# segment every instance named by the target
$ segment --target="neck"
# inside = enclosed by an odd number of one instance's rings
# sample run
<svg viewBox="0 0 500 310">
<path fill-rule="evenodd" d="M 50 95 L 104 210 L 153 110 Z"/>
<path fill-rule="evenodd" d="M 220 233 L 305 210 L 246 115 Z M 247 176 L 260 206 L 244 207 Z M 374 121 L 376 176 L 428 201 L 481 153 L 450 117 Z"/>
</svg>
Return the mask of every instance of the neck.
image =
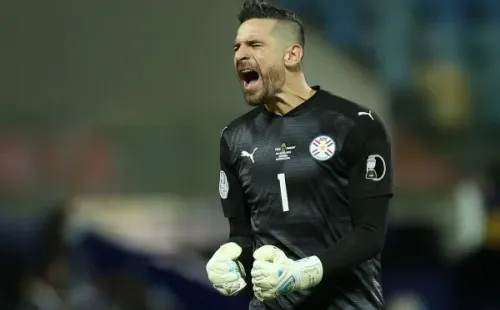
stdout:
<svg viewBox="0 0 500 310">
<path fill-rule="evenodd" d="M 297 107 L 313 96 L 316 91 L 310 87 L 307 83 L 303 74 L 300 74 L 299 76 L 293 79 L 288 79 L 283 88 L 272 98 L 265 104 L 267 109 L 272 112 L 279 115 L 283 115 L 289 112 Z"/>
</svg>

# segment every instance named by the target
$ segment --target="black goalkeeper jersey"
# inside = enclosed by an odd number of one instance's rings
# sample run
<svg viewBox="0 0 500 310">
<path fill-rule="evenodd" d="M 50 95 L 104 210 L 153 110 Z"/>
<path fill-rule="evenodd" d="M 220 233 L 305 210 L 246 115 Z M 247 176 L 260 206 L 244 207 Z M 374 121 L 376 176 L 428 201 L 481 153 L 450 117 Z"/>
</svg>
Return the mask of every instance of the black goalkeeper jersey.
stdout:
<svg viewBox="0 0 500 310">
<path fill-rule="evenodd" d="M 251 222 L 255 250 L 263 245 L 274 245 L 283 250 L 288 257 L 295 260 L 314 255 L 333 246 L 353 229 L 349 203 L 352 199 L 392 195 L 391 145 L 385 129 L 378 117 L 372 112 L 358 105 L 316 87 L 317 92 L 308 100 L 282 117 L 270 112 L 263 106 L 258 107 L 234 121 L 223 130 L 221 140 L 221 166 L 219 188 L 224 214 L 227 218 L 247 216 Z M 314 310 L 341 309 L 383 309 L 384 305 L 380 282 L 380 255 L 333 279 L 324 279 L 317 287 L 280 296 L 275 300 L 263 303 L 253 299 L 249 309 L 302 309 L 314 299 Z"/>
</svg>

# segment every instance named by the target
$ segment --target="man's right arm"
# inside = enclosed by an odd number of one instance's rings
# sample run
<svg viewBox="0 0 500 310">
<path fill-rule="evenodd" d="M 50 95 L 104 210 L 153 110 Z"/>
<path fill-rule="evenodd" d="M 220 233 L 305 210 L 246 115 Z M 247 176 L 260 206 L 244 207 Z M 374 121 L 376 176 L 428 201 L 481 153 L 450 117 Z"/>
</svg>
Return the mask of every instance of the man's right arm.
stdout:
<svg viewBox="0 0 500 310">
<path fill-rule="evenodd" d="M 231 159 L 230 152 L 230 148 L 228 143 L 224 136 L 224 131 L 220 141 L 220 173 L 219 190 L 224 216 L 228 219 L 230 229 L 229 238 L 229 242 L 233 242 L 239 245 L 242 249 L 242 253 L 239 258 L 246 271 L 247 277 L 249 277 L 253 262 L 253 239 L 250 218 L 250 213 L 245 200 L 244 192 Z"/>
</svg>

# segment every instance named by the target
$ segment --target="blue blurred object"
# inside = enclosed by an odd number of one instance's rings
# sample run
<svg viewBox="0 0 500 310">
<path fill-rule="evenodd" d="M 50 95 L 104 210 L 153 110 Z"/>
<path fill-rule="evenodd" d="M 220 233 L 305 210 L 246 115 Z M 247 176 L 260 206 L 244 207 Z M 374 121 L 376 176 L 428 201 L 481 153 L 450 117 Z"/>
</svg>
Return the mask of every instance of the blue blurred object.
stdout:
<svg viewBox="0 0 500 310">
<path fill-rule="evenodd" d="M 19 304 L 23 295 L 24 284 L 27 277 L 45 277 L 48 267 L 61 252 L 62 244 L 62 228 L 65 216 L 64 213 L 64 201 L 51 206 L 46 210 L 41 213 L 32 214 L 28 216 L 10 215 L 3 214 L 0 217 L 0 266 L 2 266 L 2 274 L 0 282 L 0 307 L 3 309 L 15 309 Z"/>
<path fill-rule="evenodd" d="M 152 266 L 149 270 L 149 280 L 157 286 L 168 288 L 169 291 L 175 294 L 179 301 L 181 301 L 185 310 L 210 309 L 230 310 L 237 309 L 247 309 L 251 298 L 243 296 L 228 297 L 220 295 L 214 290 L 211 288 L 186 278 L 181 274 L 175 271 L 166 269 L 159 269 Z M 196 295 L 196 299 L 192 297 Z"/>
<path fill-rule="evenodd" d="M 348 1 L 340 0 L 314 0 L 310 1 L 298 0 L 278 0 L 278 4 L 302 15 L 309 16 L 322 25 L 324 35 L 334 44 L 338 47 L 345 50 L 355 52 L 361 52 L 362 31 L 360 21 L 360 4 L 359 0 L 352 0 Z"/>
<path fill-rule="evenodd" d="M 343 49 L 357 53 L 361 53 L 363 34 L 361 29 L 360 18 L 361 11 L 359 0 L 352 0 L 348 1 L 342 0 L 316 0 L 319 12 L 321 12 L 324 20 L 324 30 L 325 36 L 333 42 L 337 46 Z"/>
<path fill-rule="evenodd" d="M 389 303 L 392 299 L 404 294 L 410 294 L 419 298 L 424 304 L 423 309 L 455 310 L 457 309 L 454 279 L 452 271 L 439 265 L 433 266 L 426 266 L 401 269 L 394 269 L 384 270 L 383 279 L 383 285 L 386 299 Z"/>
<path fill-rule="evenodd" d="M 376 65 L 378 73 L 389 89 L 396 91 L 405 91 L 411 88 L 413 80 L 412 73 L 412 69 L 413 51 L 416 37 L 414 31 L 414 18 L 412 14 L 413 0 L 382 0 L 374 2 L 370 7 L 373 16 L 374 16 L 373 39 L 372 49 L 377 63 Z"/>
<path fill-rule="evenodd" d="M 151 263 L 155 259 L 152 257 L 148 257 L 129 251 L 110 241 L 106 240 L 95 234 L 90 234 L 86 236 L 82 245 L 86 254 L 86 263 L 91 272 L 102 277 L 107 277 L 125 270 L 140 279 L 144 280 L 145 285 L 152 288 L 157 292 L 163 290 L 166 295 L 172 295 L 182 308 L 182 310 L 213 309 L 247 309 L 250 298 L 245 296 L 241 297 L 226 297 L 220 295 L 210 287 L 187 278 L 178 272 L 167 267 L 160 268 Z"/>
</svg>

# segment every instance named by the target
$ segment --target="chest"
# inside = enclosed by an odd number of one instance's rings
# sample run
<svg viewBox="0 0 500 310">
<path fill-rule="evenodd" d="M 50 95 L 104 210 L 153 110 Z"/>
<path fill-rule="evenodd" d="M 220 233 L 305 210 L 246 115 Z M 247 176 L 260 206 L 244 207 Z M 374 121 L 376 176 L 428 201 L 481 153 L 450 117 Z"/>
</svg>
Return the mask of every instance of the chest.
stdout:
<svg viewBox="0 0 500 310">
<path fill-rule="evenodd" d="M 285 181 L 288 188 L 299 189 L 304 187 L 320 185 L 324 179 L 331 175 L 342 175 L 346 165 L 340 155 L 344 141 L 345 133 L 334 126 L 326 126 L 318 122 L 305 122 L 300 119 L 284 119 L 275 122 L 262 129 L 246 133 L 248 138 L 236 148 L 234 154 L 237 158 L 237 164 L 240 180 L 249 193 L 265 190 L 269 192 L 278 192 L 283 186 Z"/>
</svg>

